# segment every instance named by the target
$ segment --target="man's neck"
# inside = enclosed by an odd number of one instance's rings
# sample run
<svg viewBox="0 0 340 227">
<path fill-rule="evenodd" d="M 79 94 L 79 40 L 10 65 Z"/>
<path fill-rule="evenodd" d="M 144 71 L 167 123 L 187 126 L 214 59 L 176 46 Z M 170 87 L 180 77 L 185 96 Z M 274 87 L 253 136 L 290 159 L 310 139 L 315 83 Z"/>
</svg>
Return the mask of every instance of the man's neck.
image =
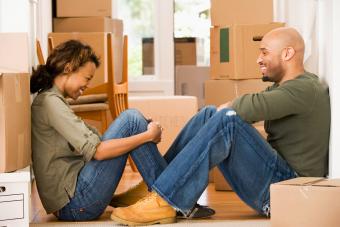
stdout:
<svg viewBox="0 0 340 227">
<path fill-rule="evenodd" d="M 282 79 L 279 83 L 280 85 L 286 81 L 291 80 L 292 80 L 305 73 L 305 71 L 303 67 L 298 67 L 300 68 L 295 68 L 291 70 L 288 70 L 285 74 Z"/>
</svg>

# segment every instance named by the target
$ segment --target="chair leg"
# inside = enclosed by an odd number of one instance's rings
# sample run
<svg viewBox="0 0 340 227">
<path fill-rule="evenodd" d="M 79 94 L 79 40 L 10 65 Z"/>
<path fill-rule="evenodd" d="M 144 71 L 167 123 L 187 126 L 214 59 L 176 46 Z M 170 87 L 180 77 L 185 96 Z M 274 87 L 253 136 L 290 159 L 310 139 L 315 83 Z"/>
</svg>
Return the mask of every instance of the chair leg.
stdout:
<svg viewBox="0 0 340 227">
<path fill-rule="evenodd" d="M 102 111 L 101 112 L 101 133 L 103 134 L 106 130 L 108 128 L 108 124 L 107 119 L 106 110 Z"/>
</svg>

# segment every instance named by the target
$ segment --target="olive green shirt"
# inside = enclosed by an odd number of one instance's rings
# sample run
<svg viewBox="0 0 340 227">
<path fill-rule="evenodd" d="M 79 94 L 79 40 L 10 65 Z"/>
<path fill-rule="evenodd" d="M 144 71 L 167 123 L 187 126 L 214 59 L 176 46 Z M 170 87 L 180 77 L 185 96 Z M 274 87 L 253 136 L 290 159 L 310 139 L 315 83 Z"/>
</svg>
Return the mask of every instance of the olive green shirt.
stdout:
<svg viewBox="0 0 340 227">
<path fill-rule="evenodd" d="M 74 113 L 57 87 L 53 86 L 52 88 L 37 95 L 34 100 L 31 107 L 32 113 L 32 152 L 33 168 L 39 194 L 43 205 L 48 214 L 60 209 L 65 206 L 74 195 L 78 174 L 86 162 L 92 159 L 98 145 L 101 142 L 99 133 L 74 114 Z"/>
<path fill-rule="evenodd" d="M 328 171 L 328 156 L 330 125 L 330 101 L 328 91 L 319 81 L 317 76 L 306 71 L 305 73 L 292 80 L 286 81 L 280 85 L 276 84 L 259 93 L 245 95 L 238 98 L 233 102 L 233 107 L 243 120 L 250 123 L 265 120 L 265 129 L 268 135 L 267 140 L 271 145 L 287 162 L 300 176 L 305 176 L 322 177 L 327 175 Z"/>
</svg>

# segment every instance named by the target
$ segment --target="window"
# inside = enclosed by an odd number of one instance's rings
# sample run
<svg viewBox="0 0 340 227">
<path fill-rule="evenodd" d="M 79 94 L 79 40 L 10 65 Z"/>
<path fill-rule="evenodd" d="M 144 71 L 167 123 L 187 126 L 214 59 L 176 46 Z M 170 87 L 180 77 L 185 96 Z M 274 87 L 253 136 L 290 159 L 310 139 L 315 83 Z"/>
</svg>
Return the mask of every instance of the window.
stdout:
<svg viewBox="0 0 340 227">
<path fill-rule="evenodd" d="M 196 60 L 198 66 L 206 66 L 210 65 L 210 28 L 211 24 L 210 15 L 210 0 L 175 0 L 174 19 L 174 36 L 176 40 L 181 40 L 178 38 L 190 37 L 194 37 L 196 40 Z"/>
<path fill-rule="evenodd" d="M 170 95 L 174 94 L 174 61 L 173 38 L 173 0 L 114 0 L 115 17 L 123 20 L 124 26 L 124 33 L 128 35 L 129 43 L 129 90 L 132 95 L 136 94 L 141 95 L 145 94 Z M 143 57 L 143 39 L 144 41 L 144 60 Z"/>
</svg>

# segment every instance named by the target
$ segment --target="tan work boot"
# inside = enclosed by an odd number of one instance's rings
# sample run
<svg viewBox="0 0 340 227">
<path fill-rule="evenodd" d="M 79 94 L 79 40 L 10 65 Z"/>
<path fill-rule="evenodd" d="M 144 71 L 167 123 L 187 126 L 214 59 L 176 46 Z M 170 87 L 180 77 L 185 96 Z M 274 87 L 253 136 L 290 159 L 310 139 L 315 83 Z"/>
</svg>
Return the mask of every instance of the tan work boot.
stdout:
<svg viewBox="0 0 340 227">
<path fill-rule="evenodd" d="M 146 196 L 149 192 L 148 193 L 148 188 L 145 182 L 143 181 L 142 181 L 130 189 L 127 190 L 127 191 L 113 196 L 111 201 L 109 205 L 113 207 L 126 207 L 136 203 L 137 201 Z"/>
<path fill-rule="evenodd" d="M 176 211 L 162 198 L 155 192 L 150 192 L 147 196 L 140 200 L 136 203 L 128 207 L 122 208 L 115 208 L 111 215 L 111 219 L 119 223 L 133 226 L 140 225 L 165 224 L 172 223 L 176 222 Z"/>
</svg>

